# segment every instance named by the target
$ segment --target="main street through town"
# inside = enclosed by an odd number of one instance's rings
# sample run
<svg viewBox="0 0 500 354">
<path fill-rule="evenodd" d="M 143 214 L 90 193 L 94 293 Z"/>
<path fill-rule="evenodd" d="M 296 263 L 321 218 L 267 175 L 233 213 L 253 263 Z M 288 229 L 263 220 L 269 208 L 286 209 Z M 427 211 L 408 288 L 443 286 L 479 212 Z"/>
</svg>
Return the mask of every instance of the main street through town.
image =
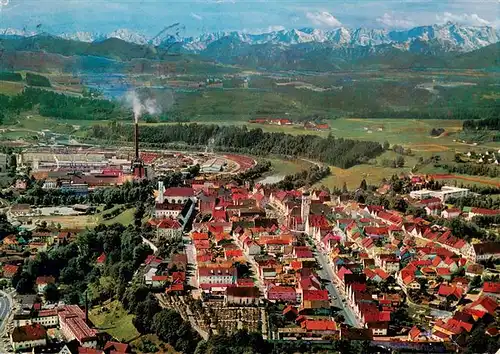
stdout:
<svg viewBox="0 0 500 354">
<path fill-rule="evenodd" d="M 321 268 L 318 273 L 322 279 L 326 279 L 328 281 L 325 285 L 325 287 L 328 291 L 331 297 L 331 303 L 336 307 L 341 309 L 340 313 L 345 319 L 346 323 L 354 327 L 361 327 L 355 315 L 352 310 L 347 304 L 347 303 L 341 300 L 346 299 L 340 292 L 337 288 L 334 281 L 334 277 L 332 268 L 323 252 L 318 248 L 315 252 L 316 259 Z"/>
</svg>

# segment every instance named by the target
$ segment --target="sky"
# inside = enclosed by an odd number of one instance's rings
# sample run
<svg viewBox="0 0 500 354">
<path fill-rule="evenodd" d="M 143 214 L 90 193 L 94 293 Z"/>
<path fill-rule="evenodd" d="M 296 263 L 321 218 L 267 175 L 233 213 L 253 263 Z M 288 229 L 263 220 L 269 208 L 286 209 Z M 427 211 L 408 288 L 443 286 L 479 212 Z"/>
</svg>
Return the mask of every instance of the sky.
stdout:
<svg viewBox="0 0 500 354">
<path fill-rule="evenodd" d="M 275 30 L 309 27 L 325 29 L 337 28 L 341 26 L 353 28 L 359 27 L 376 28 L 401 29 L 424 25 L 451 22 L 468 25 L 500 27 L 500 0 L 353 0 L 349 1 L 325 0 L 176 0 L 0 0 L 0 28 L 12 28 L 55 33 L 83 31 L 107 33 L 123 27 L 148 36 L 153 36 L 164 28 L 174 23 L 180 23 L 180 35 L 189 36 L 207 32 L 238 30 L 253 33 L 260 33 Z"/>
</svg>

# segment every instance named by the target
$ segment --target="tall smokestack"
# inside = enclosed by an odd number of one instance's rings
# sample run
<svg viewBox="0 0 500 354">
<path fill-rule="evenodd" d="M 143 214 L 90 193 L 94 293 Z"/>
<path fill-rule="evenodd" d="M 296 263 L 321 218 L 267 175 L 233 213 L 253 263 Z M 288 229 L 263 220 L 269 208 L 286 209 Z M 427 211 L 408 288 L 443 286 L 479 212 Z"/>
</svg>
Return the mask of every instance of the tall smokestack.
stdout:
<svg viewBox="0 0 500 354">
<path fill-rule="evenodd" d="M 135 160 L 138 161 L 139 159 L 139 127 L 137 121 L 135 123 L 135 132 L 134 136 L 135 150 Z"/>
<path fill-rule="evenodd" d="M 88 302 L 87 291 L 85 291 L 85 324 L 86 322 L 88 326 L 89 324 L 89 319 L 88 312 L 89 314 L 88 306 Z"/>
</svg>

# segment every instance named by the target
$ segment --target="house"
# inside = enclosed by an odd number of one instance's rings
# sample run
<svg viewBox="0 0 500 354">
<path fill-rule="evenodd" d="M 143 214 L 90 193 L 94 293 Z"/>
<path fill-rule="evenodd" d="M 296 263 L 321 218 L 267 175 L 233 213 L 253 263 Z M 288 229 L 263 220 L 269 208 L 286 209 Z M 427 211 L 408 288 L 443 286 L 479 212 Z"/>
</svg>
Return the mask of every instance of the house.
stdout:
<svg viewBox="0 0 500 354">
<path fill-rule="evenodd" d="M 8 278 L 10 279 L 17 273 L 19 266 L 15 265 L 7 264 L 3 266 L 3 276 L 4 278 Z"/>
<path fill-rule="evenodd" d="M 329 295 L 327 290 L 302 290 L 302 309 L 329 309 L 330 307 Z"/>
<path fill-rule="evenodd" d="M 36 282 L 37 290 L 39 294 L 43 294 L 44 291 L 47 286 L 47 285 L 56 283 L 55 282 L 55 278 L 52 276 L 40 276 L 36 278 Z"/>
<path fill-rule="evenodd" d="M 116 354 L 124 354 L 128 353 L 132 350 L 131 349 L 129 344 L 111 341 L 109 341 L 104 345 L 104 349 L 103 347 L 105 353 Z"/>
<path fill-rule="evenodd" d="M 482 292 L 483 295 L 492 297 L 493 299 L 500 300 L 500 282 L 487 281 L 489 282 L 484 282 Z"/>
<path fill-rule="evenodd" d="M 243 248 L 246 253 L 251 256 L 253 256 L 257 255 L 261 253 L 261 248 L 259 244 L 253 240 L 249 238 L 246 238 L 243 242 Z"/>
<path fill-rule="evenodd" d="M 312 333 L 316 336 L 323 336 L 335 334 L 337 331 L 337 325 L 335 321 L 329 320 L 313 320 L 307 319 L 300 323 L 301 328 L 306 329 L 308 333 Z"/>
<path fill-rule="evenodd" d="M 451 219 L 460 216 L 461 212 L 461 210 L 457 208 L 449 208 L 451 209 L 446 209 L 441 212 L 441 217 L 447 219 Z"/>
<path fill-rule="evenodd" d="M 416 326 L 415 326 L 411 328 L 411 329 L 408 333 L 408 341 L 413 342 L 427 341 L 428 339 L 425 335 L 425 333 Z"/>
<path fill-rule="evenodd" d="M 267 290 L 266 298 L 270 301 L 274 301 L 290 303 L 297 303 L 297 293 L 295 288 L 290 286 L 273 286 Z"/>
<path fill-rule="evenodd" d="M 474 208 L 471 208 L 468 214 L 468 220 L 472 220 L 475 216 L 495 216 L 500 215 L 500 210 L 494 210 L 490 209 L 480 208 L 472 207 Z"/>
<path fill-rule="evenodd" d="M 47 342 L 47 332 L 45 328 L 37 323 L 35 324 L 22 326 L 14 328 L 10 336 L 11 344 L 15 352 L 19 351 L 37 347 L 41 347 L 46 346 Z"/>
<path fill-rule="evenodd" d="M 473 244 L 469 249 L 467 256 L 468 259 L 476 263 L 480 261 L 491 259 L 496 259 L 500 258 L 500 242 L 496 242 L 492 241 L 493 242 L 488 242 Z"/>
<path fill-rule="evenodd" d="M 103 252 L 96 260 L 96 265 L 99 267 L 105 266 L 104 265 L 106 261 L 106 257 L 107 258 L 105 253 Z"/>
<path fill-rule="evenodd" d="M 367 328 L 372 330 L 373 336 L 387 336 L 387 334 L 389 326 L 389 322 L 384 322 L 378 321 L 380 322 L 371 322 L 366 324 Z"/>
<path fill-rule="evenodd" d="M 463 312 L 471 315 L 476 318 L 482 318 L 486 315 L 495 316 L 495 312 L 498 306 L 495 300 L 488 296 L 481 296 L 471 303 L 465 306 Z"/>
<path fill-rule="evenodd" d="M 226 290 L 226 294 L 224 298 L 225 304 L 234 305 L 258 305 L 259 301 L 260 293 L 258 287 L 228 287 Z"/>
<path fill-rule="evenodd" d="M 220 284 L 221 288 L 224 285 L 235 284 L 237 277 L 236 267 L 231 267 L 225 268 L 221 266 L 214 266 L 210 267 L 207 266 L 203 267 L 198 267 L 198 284 Z"/>
<path fill-rule="evenodd" d="M 158 239 L 163 240 L 168 240 L 174 238 L 182 237 L 183 228 L 179 221 L 175 219 L 171 218 L 165 218 L 160 220 L 160 221 L 156 226 Z"/>
<path fill-rule="evenodd" d="M 441 284 L 437 293 L 439 297 L 443 300 L 453 301 L 457 301 L 461 299 L 463 295 L 463 291 L 462 288 L 451 285 Z"/>
<path fill-rule="evenodd" d="M 17 190 L 26 190 L 27 188 L 27 183 L 26 181 L 21 179 L 17 179 L 15 182 L 14 188 Z"/>
<path fill-rule="evenodd" d="M 441 206 L 439 205 L 429 205 L 425 207 L 426 214 L 430 216 L 437 216 L 441 214 Z"/>
</svg>

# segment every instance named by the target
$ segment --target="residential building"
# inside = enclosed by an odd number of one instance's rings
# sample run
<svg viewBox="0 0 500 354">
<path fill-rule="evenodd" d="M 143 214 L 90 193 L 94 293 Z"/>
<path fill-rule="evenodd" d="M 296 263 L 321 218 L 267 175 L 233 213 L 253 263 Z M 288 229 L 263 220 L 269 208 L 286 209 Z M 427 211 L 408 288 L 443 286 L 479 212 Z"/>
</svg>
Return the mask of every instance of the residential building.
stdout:
<svg viewBox="0 0 500 354">
<path fill-rule="evenodd" d="M 198 267 L 198 284 L 220 284 L 222 285 L 235 284 L 237 279 L 237 273 L 235 267 L 228 267 L 214 266 L 210 267 Z"/>
<path fill-rule="evenodd" d="M 46 287 L 50 284 L 54 284 L 55 282 L 55 278 L 51 276 L 40 276 L 36 278 L 36 282 L 37 290 L 39 294 L 43 294 L 44 291 Z"/>
<path fill-rule="evenodd" d="M 483 260 L 496 259 L 500 258 L 500 242 L 485 242 L 483 243 L 471 244 L 467 251 L 467 258 L 472 261 L 476 263 Z"/>
<path fill-rule="evenodd" d="M 45 328 L 37 323 L 35 324 L 22 326 L 14 328 L 10 336 L 12 347 L 16 352 L 19 351 L 37 347 L 41 347 L 47 345 L 47 332 Z"/>
<path fill-rule="evenodd" d="M 259 301 L 260 293 L 258 287 L 228 287 L 226 290 L 226 295 L 224 299 L 225 304 L 232 305 L 258 305 Z"/>
</svg>

